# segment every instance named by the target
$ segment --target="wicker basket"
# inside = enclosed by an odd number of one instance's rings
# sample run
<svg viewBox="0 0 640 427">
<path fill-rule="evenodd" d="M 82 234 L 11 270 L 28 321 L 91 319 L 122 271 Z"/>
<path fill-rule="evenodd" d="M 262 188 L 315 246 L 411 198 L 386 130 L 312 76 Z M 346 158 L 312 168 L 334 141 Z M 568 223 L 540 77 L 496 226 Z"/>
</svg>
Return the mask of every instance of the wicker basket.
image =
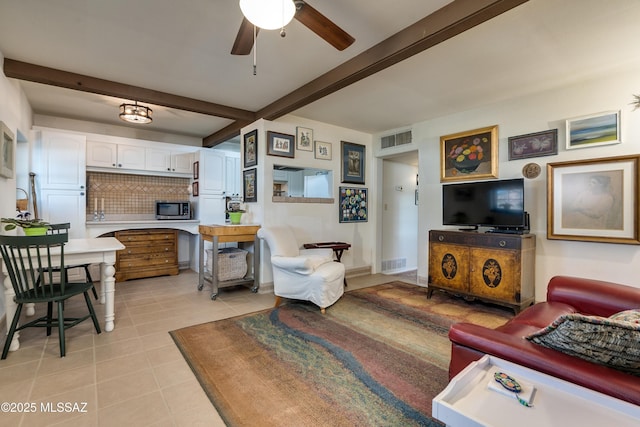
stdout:
<svg viewBox="0 0 640 427">
<path fill-rule="evenodd" d="M 247 270 L 247 251 L 239 248 L 223 248 L 218 251 L 218 281 L 222 281 L 238 279 L 245 277 Z M 206 250 L 207 260 L 206 266 L 209 273 L 212 273 L 213 268 L 212 263 L 212 249 Z"/>
<path fill-rule="evenodd" d="M 27 211 L 28 207 L 28 195 L 26 191 L 24 189 L 20 188 L 16 188 L 16 190 L 19 190 L 23 192 L 26 198 L 22 199 L 18 198 L 16 200 L 16 209 L 20 212 Z"/>
</svg>

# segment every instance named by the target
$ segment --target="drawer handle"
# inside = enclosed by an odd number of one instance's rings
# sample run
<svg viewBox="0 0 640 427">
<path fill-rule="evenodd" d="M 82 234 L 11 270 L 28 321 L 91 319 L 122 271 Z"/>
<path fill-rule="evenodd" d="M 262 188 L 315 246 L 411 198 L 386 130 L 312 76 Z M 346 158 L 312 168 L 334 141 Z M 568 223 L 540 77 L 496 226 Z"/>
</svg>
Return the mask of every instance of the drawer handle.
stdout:
<svg viewBox="0 0 640 427">
<path fill-rule="evenodd" d="M 439 235 L 438 238 L 438 239 L 440 242 L 444 241 L 444 237 L 443 235 Z"/>
<path fill-rule="evenodd" d="M 505 247 L 506 245 L 506 241 L 502 240 L 500 241 L 499 242 L 499 246 L 501 247 Z"/>
</svg>

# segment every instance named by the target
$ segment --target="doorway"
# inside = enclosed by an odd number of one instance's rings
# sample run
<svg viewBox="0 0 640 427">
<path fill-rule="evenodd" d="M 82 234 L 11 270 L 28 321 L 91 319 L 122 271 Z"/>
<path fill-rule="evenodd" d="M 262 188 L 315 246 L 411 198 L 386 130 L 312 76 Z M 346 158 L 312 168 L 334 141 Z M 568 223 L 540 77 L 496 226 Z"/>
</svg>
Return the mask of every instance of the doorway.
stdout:
<svg viewBox="0 0 640 427">
<path fill-rule="evenodd" d="M 419 159 L 418 150 L 382 158 L 382 218 L 381 273 L 386 274 L 392 274 L 407 273 L 417 271 L 418 265 L 418 207 L 419 201 L 418 194 L 419 182 L 418 169 Z"/>
</svg>

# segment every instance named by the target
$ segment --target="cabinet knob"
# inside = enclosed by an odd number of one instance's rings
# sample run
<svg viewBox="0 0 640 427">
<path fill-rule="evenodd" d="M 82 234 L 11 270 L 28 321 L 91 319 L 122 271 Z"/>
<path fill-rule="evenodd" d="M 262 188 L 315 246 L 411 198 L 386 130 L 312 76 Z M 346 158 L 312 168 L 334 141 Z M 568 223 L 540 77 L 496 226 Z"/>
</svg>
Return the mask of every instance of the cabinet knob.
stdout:
<svg viewBox="0 0 640 427">
<path fill-rule="evenodd" d="M 118 164 L 118 167 L 122 167 L 122 164 Z"/>
<path fill-rule="evenodd" d="M 506 245 L 506 241 L 502 240 L 500 241 L 499 242 L 499 246 L 501 247 L 505 247 Z"/>
<path fill-rule="evenodd" d="M 443 235 L 439 235 L 438 238 L 438 239 L 440 242 L 444 241 L 444 237 Z"/>
<path fill-rule="evenodd" d="M 84 192 L 80 192 L 80 195 L 83 196 L 86 194 Z"/>
</svg>

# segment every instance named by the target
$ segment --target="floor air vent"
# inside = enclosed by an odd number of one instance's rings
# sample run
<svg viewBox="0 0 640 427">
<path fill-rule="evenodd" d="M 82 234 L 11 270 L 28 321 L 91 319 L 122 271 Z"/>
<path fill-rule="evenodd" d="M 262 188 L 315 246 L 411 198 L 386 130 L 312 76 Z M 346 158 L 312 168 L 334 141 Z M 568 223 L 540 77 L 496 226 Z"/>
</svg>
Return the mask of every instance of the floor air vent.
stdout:
<svg viewBox="0 0 640 427">
<path fill-rule="evenodd" d="M 381 138 L 381 147 L 382 149 L 408 144 L 412 142 L 412 134 L 411 129 L 407 131 L 403 132 L 392 135 L 385 136 Z"/>
<path fill-rule="evenodd" d="M 382 262 L 382 272 L 386 272 L 386 273 L 405 269 L 406 267 L 406 258 L 398 258 L 400 259 L 384 260 Z"/>
</svg>

